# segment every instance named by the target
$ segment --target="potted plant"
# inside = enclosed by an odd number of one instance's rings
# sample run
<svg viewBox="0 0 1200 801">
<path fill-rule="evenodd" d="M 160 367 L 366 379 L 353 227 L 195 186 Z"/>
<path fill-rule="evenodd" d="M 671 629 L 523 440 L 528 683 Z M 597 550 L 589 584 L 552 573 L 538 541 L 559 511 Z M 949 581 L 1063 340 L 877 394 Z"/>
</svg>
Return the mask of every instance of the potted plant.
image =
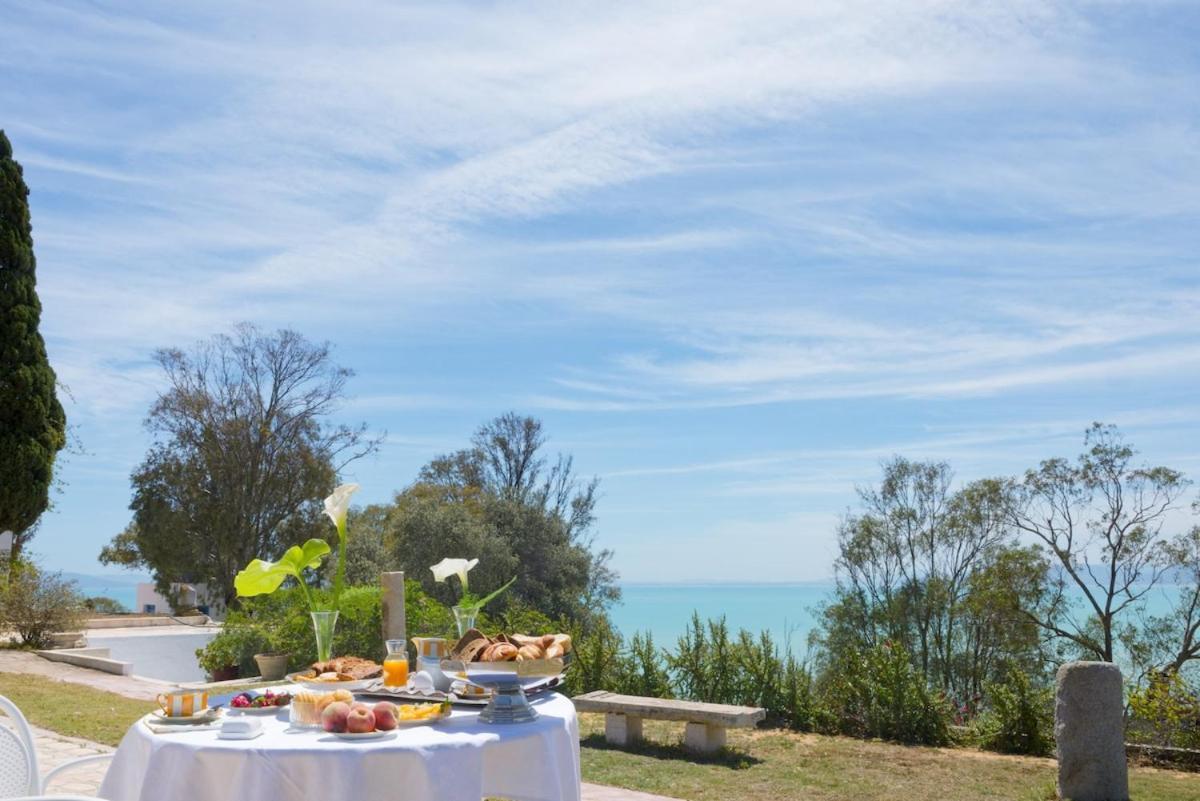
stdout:
<svg viewBox="0 0 1200 801">
<path fill-rule="evenodd" d="M 199 665 L 210 677 L 213 682 L 229 681 L 238 678 L 240 673 L 239 664 L 241 660 L 241 649 L 240 638 L 233 636 L 226 636 L 226 632 L 221 632 L 203 648 L 196 650 L 196 657 Z"/>
<path fill-rule="evenodd" d="M 227 681 L 252 675 L 255 668 L 253 655 L 268 650 L 268 638 L 260 627 L 253 625 L 227 623 L 217 635 L 203 648 L 196 651 L 198 663 L 212 678 L 214 682 Z"/>
<path fill-rule="evenodd" d="M 286 652 L 274 651 L 255 654 L 254 659 L 258 667 L 261 678 L 266 681 L 278 681 L 284 679 L 287 674 L 290 654 Z"/>
</svg>

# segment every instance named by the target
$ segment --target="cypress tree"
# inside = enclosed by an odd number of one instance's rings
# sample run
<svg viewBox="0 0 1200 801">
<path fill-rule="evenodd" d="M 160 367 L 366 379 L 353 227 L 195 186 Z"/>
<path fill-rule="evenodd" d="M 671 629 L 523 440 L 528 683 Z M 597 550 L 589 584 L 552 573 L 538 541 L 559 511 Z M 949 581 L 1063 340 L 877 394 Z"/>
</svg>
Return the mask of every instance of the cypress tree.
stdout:
<svg viewBox="0 0 1200 801">
<path fill-rule="evenodd" d="M 25 535 L 48 507 L 55 455 L 65 445 L 65 414 L 56 394 L 56 378 L 48 360 L 45 345 L 39 330 L 41 307 L 37 296 L 31 220 L 22 168 L 13 158 L 12 147 L 4 132 L 0 129 L 0 532 L 13 531 L 12 559 L 15 563 Z"/>
</svg>

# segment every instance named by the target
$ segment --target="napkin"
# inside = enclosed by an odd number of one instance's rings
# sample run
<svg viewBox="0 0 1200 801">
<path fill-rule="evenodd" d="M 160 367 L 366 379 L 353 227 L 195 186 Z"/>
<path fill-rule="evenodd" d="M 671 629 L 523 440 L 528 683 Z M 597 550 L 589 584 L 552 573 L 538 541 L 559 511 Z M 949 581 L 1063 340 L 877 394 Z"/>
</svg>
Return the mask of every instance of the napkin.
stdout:
<svg viewBox="0 0 1200 801">
<path fill-rule="evenodd" d="M 218 738 L 225 739 L 247 740 L 260 736 L 263 732 L 263 726 L 261 721 L 255 718 L 241 717 L 226 719 L 221 725 Z"/>
</svg>

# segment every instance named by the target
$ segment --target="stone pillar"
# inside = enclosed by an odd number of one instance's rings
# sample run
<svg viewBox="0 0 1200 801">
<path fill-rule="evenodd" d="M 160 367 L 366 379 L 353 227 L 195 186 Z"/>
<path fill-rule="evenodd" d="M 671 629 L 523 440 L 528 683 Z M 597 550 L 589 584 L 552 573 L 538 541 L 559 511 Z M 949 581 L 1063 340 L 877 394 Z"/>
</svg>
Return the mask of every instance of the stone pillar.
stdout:
<svg viewBox="0 0 1200 801">
<path fill-rule="evenodd" d="M 406 639 L 406 621 L 404 579 L 404 572 L 385 572 L 381 574 L 382 594 L 382 617 L 383 639 Z"/>
<path fill-rule="evenodd" d="M 642 718 L 623 714 L 609 713 L 605 717 L 605 733 L 606 741 L 610 744 L 620 746 L 630 746 L 635 744 L 643 738 Z"/>
<path fill-rule="evenodd" d="M 687 722 L 685 730 L 685 737 L 684 744 L 687 749 L 702 754 L 710 754 L 718 751 L 726 745 L 726 730 L 724 726 L 699 722 Z"/>
<path fill-rule="evenodd" d="M 1055 736 L 1057 744 L 1059 797 L 1065 801 L 1128 801 L 1129 797 L 1126 755 L 1124 746 L 1123 685 L 1119 667 L 1108 662 L 1072 662 L 1060 666 L 1056 677 Z"/>
</svg>

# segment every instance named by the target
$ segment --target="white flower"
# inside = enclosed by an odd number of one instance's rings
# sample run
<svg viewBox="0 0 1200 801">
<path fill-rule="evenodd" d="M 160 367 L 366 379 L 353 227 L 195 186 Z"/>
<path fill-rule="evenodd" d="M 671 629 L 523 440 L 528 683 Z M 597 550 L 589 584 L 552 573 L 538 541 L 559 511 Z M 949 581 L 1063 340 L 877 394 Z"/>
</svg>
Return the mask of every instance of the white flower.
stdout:
<svg viewBox="0 0 1200 801">
<path fill-rule="evenodd" d="M 324 499 L 324 510 L 339 531 L 344 527 L 350 503 L 350 497 L 361 487 L 357 484 L 345 484 L 336 488 L 331 495 Z"/>
<path fill-rule="evenodd" d="M 465 591 L 468 586 L 467 573 L 478 564 L 479 559 L 458 559 L 444 558 L 442 561 L 430 568 L 436 581 L 443 582 L 451 575 L 458 575 Z"/>
</svg>

